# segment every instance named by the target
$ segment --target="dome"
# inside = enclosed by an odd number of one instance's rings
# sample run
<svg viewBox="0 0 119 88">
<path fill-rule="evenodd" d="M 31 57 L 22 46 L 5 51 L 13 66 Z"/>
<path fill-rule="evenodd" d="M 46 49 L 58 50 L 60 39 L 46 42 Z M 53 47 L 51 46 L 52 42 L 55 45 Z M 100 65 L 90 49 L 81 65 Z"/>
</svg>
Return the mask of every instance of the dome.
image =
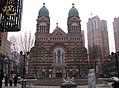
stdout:
<svg viewBox="0 0 119 88">
<path fill-rule="evenodd" d="M 49 16 L 49 12 L 47 8 L 45 7 L 45 3 L 43 3 L 43 7 L 39 10 L 38 16 Z"/>
<path fill-rule="evenodd" d="M 71 9 L 70 8 L 69 12 L 68 16 L 70 17 L 71 16 L 79 16 L 78 10 L 74 7 L 74 4 L 71 5 L 73 5 Z"/>
</svg>

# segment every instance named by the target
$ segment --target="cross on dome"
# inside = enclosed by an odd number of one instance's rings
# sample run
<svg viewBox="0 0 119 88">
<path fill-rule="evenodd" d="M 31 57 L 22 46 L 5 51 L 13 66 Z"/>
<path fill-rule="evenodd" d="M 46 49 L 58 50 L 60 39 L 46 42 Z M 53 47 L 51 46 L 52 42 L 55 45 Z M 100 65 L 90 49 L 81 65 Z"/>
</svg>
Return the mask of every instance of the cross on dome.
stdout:
<svg viewBox="0 0 119 88">
<path fill-rule="evenodd" d="M 73 8 L 74 7 L 74 3 L 72 3 Z"/>
<path fill-rule="evenodd" d="M 57 28 L 58 27 L 58 23 L 56 23 Z"/>
<path fill-rule="evenodd" d="M 43 3 L 43 6 L 45 6 L 45 3 Z"/>
</svg>

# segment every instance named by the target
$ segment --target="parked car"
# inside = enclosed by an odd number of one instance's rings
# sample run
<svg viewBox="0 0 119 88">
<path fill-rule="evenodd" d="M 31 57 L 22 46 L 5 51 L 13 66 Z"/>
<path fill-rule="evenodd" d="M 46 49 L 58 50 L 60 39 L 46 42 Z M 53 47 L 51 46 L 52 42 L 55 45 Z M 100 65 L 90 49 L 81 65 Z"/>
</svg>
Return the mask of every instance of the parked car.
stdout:
<svg viewBox="0 0 119 88">
<path fill-rule="evenodd" d="M 18 77 L 18 81 L 16 82 L 21 83 L 22 81 L 24 79 L 19 76 Z"/>
</svg>

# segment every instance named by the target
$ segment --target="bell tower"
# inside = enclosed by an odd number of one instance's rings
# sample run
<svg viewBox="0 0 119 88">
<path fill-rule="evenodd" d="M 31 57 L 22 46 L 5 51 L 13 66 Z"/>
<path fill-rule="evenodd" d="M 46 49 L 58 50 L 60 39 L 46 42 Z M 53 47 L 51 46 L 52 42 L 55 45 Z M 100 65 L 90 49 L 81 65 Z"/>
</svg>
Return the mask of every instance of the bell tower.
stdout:
<svg viewBox="0 0 119 88">
<path fill-rule="evenodd" d="M 42 34 L 48 34 L 50 30 L 50 21 L 49 12 L 47 8 L 45 7 L 45 3 L 43 3 L 43 7 L 39 10 L 37 22 L 37 26 L 36 31 L 39 35 L 39 33 Z"/>
<path fill-rule="evenodd" d="M 78 11 L 74 6 L 74 2 L 72 5 L 72 8 L 69 10 L 67 23 L 68 29 L 68 33 L 71 35 L 77 35 L 78 33 L 78 36 L 81 32 L 81 26 L 80 22 L 81 22 Z"/>
</svg>

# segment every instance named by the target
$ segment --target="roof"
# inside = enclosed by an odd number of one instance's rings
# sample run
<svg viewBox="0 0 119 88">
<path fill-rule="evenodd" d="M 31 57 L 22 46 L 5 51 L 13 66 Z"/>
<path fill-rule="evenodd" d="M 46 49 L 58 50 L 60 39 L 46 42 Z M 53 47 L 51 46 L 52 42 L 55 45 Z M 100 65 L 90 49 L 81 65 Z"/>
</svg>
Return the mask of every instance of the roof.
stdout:
<svg viewBox="0 0 119 88">
<path fill-rule="evenodd" d="M 74 4 L 72 4 L 73 6 L 72 7 L 69 11 L 68 15 L 69 17 L 72 16 L 79 16 L 78 10 L 74 7 Z"/>
<path fill-rule="evenodd" d="M 38 15 L 39 16 L 49 16 L 49 12 L 47 8 L 45 7 L 45 3 L 43 3 L 43 7 L 39 10 Z"/>
</svg>

